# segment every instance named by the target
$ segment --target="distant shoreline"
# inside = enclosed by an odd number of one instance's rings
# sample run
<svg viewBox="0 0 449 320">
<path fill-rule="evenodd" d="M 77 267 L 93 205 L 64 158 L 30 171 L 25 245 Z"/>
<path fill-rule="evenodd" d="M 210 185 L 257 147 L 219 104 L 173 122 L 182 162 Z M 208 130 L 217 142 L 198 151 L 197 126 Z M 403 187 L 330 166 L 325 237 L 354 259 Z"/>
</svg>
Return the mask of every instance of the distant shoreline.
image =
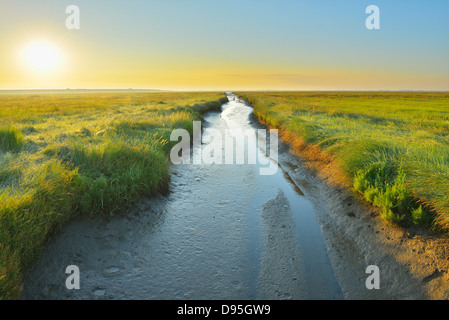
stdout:
<svg viewBox="0 0 449 320">
<path fill-rule="evenodd" d="M 224 90 L 181 90 L 159 89 L 133 89 L 128 89 L 0 89 L 0 95 L 17 94 L 71 94 L 94 93 L 134 93 L 157 92 L 220 92 Z M 267 89 L 265 90 L 243 90 L 243 92 L 347 92 L 363 92 L 380 93 L 384 92 L 393 93 L 449 93 L 449 90 L 377 90 L 290 90 L 286 89 L 286 90 Z"/>
<path fill-rule="evenodd" d="M 0 94 L 41 94 L 43 93 L 48 94 L 52 94 L 81 93 L 111 93 L 134 92 L 160 92 L 169 91 L 171 90 L 148 89 L 15 89 L 11 90 L 0 90 Z"/>
</svg>

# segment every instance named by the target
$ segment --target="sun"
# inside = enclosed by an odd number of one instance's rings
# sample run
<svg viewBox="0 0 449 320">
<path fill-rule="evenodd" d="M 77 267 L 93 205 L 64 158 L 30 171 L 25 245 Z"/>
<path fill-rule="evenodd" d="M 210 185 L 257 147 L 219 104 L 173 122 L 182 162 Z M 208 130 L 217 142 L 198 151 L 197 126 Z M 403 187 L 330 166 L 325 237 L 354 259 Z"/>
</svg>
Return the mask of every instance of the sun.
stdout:
<svg viewBox="0 0 449 320">
<path fill-rule="evenodd" d="M 61 65 L 62 61 L 62 54 L 59 48 L 52 43 L 48 41 L 35 41 L 25 46 L 22 52 L 22 60 L 26 67 L 35 71 L 42 73 L 48 73 L 57 71 Z"/>
</svg>

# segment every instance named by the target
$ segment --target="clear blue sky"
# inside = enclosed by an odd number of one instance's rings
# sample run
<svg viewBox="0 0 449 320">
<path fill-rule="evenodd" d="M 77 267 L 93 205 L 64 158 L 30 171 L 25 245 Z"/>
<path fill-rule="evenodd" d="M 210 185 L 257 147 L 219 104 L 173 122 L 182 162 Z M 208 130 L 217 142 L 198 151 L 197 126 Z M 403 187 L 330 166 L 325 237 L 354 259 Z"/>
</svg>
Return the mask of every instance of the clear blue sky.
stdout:
<svg viewBox="0 0 449 320">
<path fill-rule="evenodd" d="M 414 0 L 339 0 L 239 0 L 156 0 L 120 0 L 76 0 L 70 1 L 52 0 L 0 0 L 0 28 L 1 32 L 0 59 L 6 62 L 6 67 L 0 71 L 0 88 L 36 87 L 124 87 L 191 89 L 404 89 L 449 90 L 449 0 L 420 1 Z M 32 76 L 21 68 L 16 56 L 19 49 L 35 38 L 46 38 L 61 49 L 66 60 L 62 71 L 52 76 Z M 65 8 L 70 4 L 78 5 L 81 12 L 81 30 L 71 31 L 65 29 Z M 380 8 L 381 30 L 365 29 L 366 7 L 373 4 Z"/>
</svg>

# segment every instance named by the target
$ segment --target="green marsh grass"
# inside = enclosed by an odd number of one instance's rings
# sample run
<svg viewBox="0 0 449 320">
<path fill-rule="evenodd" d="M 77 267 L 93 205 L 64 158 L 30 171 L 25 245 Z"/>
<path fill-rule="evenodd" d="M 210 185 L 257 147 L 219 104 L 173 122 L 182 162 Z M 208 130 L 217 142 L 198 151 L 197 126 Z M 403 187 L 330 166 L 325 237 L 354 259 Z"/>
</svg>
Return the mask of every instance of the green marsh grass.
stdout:
<svg viewBox="0 0 449 320">
<path fill-rule="evenodd" d="M 118 214 L 130 208 L 141 198 L 166 191 L 169 177 L 169 147 L 176 142 L 169 142 L 170 133 L 176 128 L 183 128 L 192 132 L 192 121 L 201 119 L 201 113 L 210 110 L 217 110 L 226 99 L 222 93 L 213 92 L 201 93 L 169 93 L 153 92 L 149 93 L 133 93 L 0 95 L 0 299 L 19 299 L 21 292 L 21 277 L 39 255 L 48 236 L 73 217 L 80 214 L 93 218 Z"/>
<path fill-rule="evenodd" d="M 4 128 L 0 128 L 0 152 L 19 151 L 23 145 L 24 141 L 24 139 L 22 133 L 15 128 L 13 127 L 2 127 Z"/>
<path fill-rule="evenodd" d="M 399 225 L 416 224 L 447 232 L 449 228 L 449 93 L 403 92 L 241 92 L 236 93 L 253 105 L 256 116 L 267 124 L 290 132 L 310 145 L 317 146 L 320 150 L 333 156 L 343 173 L 351 182 L 353 190 L 374 205 L 380 208 L 384 219 Z"/>
</svg>

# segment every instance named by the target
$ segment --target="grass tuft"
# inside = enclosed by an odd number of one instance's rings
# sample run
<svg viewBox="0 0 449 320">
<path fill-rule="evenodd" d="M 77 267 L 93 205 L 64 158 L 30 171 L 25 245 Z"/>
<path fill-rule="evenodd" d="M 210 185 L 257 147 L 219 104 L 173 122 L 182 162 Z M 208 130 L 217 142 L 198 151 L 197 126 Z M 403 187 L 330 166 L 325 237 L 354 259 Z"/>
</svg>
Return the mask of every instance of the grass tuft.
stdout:
<svg viewBox="0 0 449 320">
<path fill-rule="evenodd" d="M 0 152 L 16 152 L 20 151 L 20 150 L 24 144 L 24 140 L 23 135 L 20 131 L 15 128 L 9 127 L 1 127 L 0 130 Z"/>
</svg>

